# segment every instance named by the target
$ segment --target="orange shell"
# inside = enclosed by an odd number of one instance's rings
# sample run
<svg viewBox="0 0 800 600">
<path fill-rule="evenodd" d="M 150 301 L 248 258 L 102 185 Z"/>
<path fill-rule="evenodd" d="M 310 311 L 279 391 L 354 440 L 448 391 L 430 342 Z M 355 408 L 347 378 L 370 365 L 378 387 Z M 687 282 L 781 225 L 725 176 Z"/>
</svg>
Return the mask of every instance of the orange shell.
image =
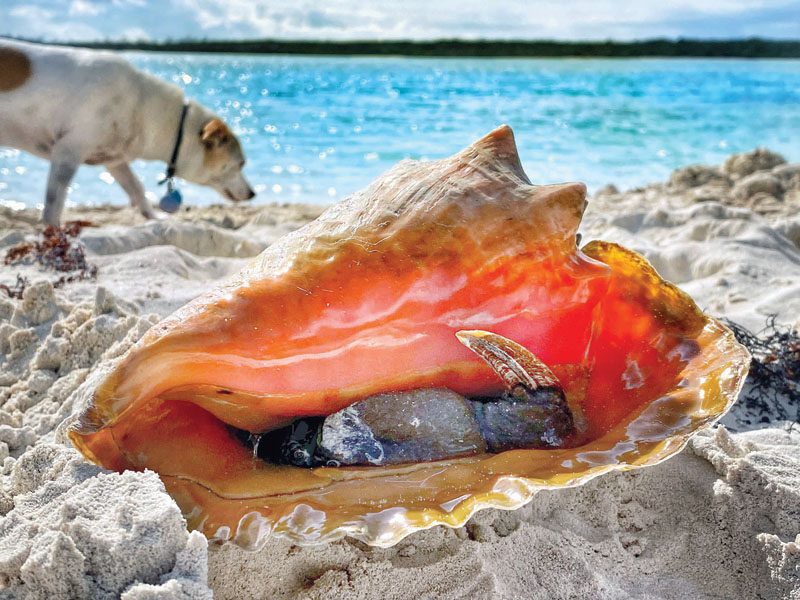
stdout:
<svg viewBox="0 0 800 600">
<path fill-rule="evenodd" d="M 573 242 L 585 205 L 583 185 L 531 186 L 522 170 L 510 128 L 503 126 L 451 158 L 429 163 L 401 162 L 365 190 L 328 209 L 320 218 L 274 244 L 230 283 L 191 302 L 154 327 L 102 380 L 70 428 L 70 439 L 91 461 L 115 470 L 153 468 L 182 509 L 190 527 L 211 538 L 254 550 L 273 532 L 303 544 L 327 541 L 349 534 L 375 546 L 391 546 L 413 531 L 440 524 L 460 526 L 479 508 L 518 508 L 539 489 L 579 485 L 606 471 L 653 465 L 682 449 L 691 434 L 716 422 L 734 402 L 747 374 L 749 355 L 728 329 L 699 310 L 688 296 L 662 279 L 642 257 L 615 244 L 594 241 L 579 251 Z M 563 449 L 523 450 L 436 462 L 386 467 L 304 469 L 269 464 L 255 457 L 232 435 L 230 426 L 257 432 L 284 425 L 297 416 L 330 414 L 367 395 L 386 391 L 441 386 L 472 396 L 499 388 L 493 372 L 455 339 L 456 330 L 487 329 L 522 343 L 547 363 L 561 381 L 580 428 Z"/>
</svg>

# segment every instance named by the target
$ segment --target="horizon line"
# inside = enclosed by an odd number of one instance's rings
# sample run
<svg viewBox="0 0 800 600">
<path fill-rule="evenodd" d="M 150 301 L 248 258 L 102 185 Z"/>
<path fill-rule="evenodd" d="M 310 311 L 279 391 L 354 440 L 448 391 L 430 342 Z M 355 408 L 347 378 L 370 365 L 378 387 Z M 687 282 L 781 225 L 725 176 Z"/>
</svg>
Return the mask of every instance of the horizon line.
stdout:
<svg viewBox="0 0 800 600">
<path fill-rule="evenodd" d="M 194 52 L 265 54 L 313 54 L 454 57 L 485 57 L 489 58 L 514 57 L 596 57 L 621 58 L 654 57 L 741 58 L 800 58 L 800 39 L 775 39 L 752 36 L 744 38 L 650 38 L 638 40 L 562 40 L 546 39 L 438 38 L 427 40 L 401 39 L 354 39 L 350 40 L 261 38 L 189 38 L 156 40 L 131 40 L 57 41 L 8 35 L 7 38 L 32 43 L 126 51 L 133 50 L 160 52 Z"/>
</svg>

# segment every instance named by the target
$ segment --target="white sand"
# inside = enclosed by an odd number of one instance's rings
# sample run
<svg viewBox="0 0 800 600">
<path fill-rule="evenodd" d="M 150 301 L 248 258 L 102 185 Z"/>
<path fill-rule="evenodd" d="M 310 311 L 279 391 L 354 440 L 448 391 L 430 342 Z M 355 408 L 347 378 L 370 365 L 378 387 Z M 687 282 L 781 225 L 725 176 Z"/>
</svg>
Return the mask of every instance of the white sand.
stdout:
<svg viewBox="0 0 800 600">
<path fill-rule="evenodd" d="M 580 488 L 539 493 L 530 505 L 514 512 L 484 511 L 459 530 L 440 527 L 411 535 L 392 549 L 374 549 L 352 540 L 304 549 L 275 538 L 257 553 L 207 546 L 201 535 L 187 533 L 178 510 L 153 473 L 111 473 L 88 464 L 64 442 L 58 426 L 74 409 L 76 390 L 127 349 L 152 323 L 237 270 L 268 243 L 318 214 L 319 208 L 304 206 L 194 208 L 167 220 L 145 223 L 129 209 L 99 208 L 66 215 L 101 224 L 82 233 L 90 261 L 100 266 L 99 280 L 52 288 L 56 276 L 35 266 L 0 267 L 0 283 L 13 284 L 18 272 L 35 282 L 20 301 L 0 297 L 0 461 L 0 589 L 0 598 L 123 597 L 127 599 L 215 598 L 800 598 L 800 431 L 737 406 L 720 427 L 696 436 L 684 452 L 657 467 L 600 477 Z M 800 325 L 800 168 L 763 152 L 730 160 L 724 168 L 694 168 L 677 171 L 669 182 L 622 194 L 608 188 L 593 198 L 582 229 L 585 239 L 614 240 L 643 253 L 663 275 L 689 292 L 709 313 L 730 317 L 752 329 L 763 327 L 766 314 L 777 314 L 779 323 Z M 37 214 L 0 208 L 0 254 L 34 230 Z"/>
</svg>

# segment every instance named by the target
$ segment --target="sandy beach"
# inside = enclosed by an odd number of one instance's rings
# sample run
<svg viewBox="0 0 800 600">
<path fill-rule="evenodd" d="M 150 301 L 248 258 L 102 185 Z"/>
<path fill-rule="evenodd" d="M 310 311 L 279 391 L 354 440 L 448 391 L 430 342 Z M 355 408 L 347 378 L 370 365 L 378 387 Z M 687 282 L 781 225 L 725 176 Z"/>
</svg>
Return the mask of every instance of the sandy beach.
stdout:
<svg viewBox="0 0 800 600">
<path fill-rule="evenodd" d="M 274 537 L 257 553 L 230 546 L 208 546 L 202 534 L 188 532 L 180 512 L 154 472 L 115 473 L 90 465 L 65 439 L 61 424 L 74 412 L 78 391 L 92 371 L 125 352 L 148 328 L 194 297 L 225 280 L 275 240 L 318 216 L 324 207 L 300 204 L 187 206 L 171 217 L 148 222 L 131 208 L 109 206 L 67 211 L 64 219 L 89 221 L 77 238 L 98 276 L 53 287 L 61 275 L 26 261 L 0 267 L 0 283 L 15 291 L 19 275 L 27 280 L 19 299 L 0 290 L 0 575 L 0 598 L 123 598 L 127 600 L 210 598 L 473 598 L 800 599 L 800 407 L 784 398 L 769 407 L 741 400 L 716 427 L 698 434 L 679 455 L 655 467 L 599 477 L 579 488 L 540 492 L 529 505 L 515 511 L 483 510 L 461 528 L 437 527 L 413 534 L 391 549 L 372 548 L 352 538 L 325 545 L 300 547 Z M 731 320 L 757 333 L 773 315 L 779 327 L 800 329 L 800 168 L 765 150 L 731 156 L 723 165 L 687 167 L 674 172 L 669 180 L 622 192 L 610 184 L 592 196 L 581 229 L 584 242 L 596 239 L 617 242 L 644 255 L 664 277 L 689 293 L 704 312 Z M 37 236 L 39 212 L 0 207 L 0 257 L 16 244 Z"/>
</svg>

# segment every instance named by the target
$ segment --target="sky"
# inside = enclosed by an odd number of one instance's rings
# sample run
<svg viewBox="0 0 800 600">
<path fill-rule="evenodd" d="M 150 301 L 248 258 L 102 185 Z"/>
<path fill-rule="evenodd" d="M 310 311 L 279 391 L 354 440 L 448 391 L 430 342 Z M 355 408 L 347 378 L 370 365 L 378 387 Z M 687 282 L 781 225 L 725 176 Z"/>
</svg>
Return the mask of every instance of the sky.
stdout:
<svg viewBox="0 0 800 600">
<path fill-rule="evenodd" d="M 377 39 L 426 39 L 449 38 L 599 40 L 609 39 L 628 40 L 658 37 L 733 38 L 756 36 L 779 39 L 800 38 L 800 0 L 353 0 L 127 0 L 0 0 L 0 34 L 53 41 L 85 41 L 105 39 L 157 40 L 190 38 Z"/>
</svg>

